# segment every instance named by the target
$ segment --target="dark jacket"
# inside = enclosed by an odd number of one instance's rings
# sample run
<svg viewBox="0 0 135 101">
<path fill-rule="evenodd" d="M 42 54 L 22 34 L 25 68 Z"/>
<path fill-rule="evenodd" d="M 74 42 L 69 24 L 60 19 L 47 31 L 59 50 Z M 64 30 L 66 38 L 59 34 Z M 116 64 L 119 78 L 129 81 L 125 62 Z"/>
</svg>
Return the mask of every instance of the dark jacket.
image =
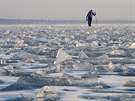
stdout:
<svg viewBox="0 0 135 101">
<path fill-rule="evenodd" d="M 86 17 L 86 21 L 91 20 L 92 20 L 92 16 L 95 16 L 97 14 L 95 13 L 91 10 L 90 10 L 87 15 Z"/>
</svg>

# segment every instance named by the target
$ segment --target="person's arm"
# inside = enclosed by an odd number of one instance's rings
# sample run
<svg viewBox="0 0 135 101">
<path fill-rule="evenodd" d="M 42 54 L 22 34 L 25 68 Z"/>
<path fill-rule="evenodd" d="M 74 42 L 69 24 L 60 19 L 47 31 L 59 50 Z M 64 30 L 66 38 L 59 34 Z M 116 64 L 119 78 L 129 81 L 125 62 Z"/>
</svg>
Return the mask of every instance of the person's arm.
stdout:
<svg viewBox="0 0 135 101">
<path fill-rule="evenodd" d="M 95 17 L 96 13 L 97 12 L 92 12 L 92 16 L 93 14 Z"/>
</svg>

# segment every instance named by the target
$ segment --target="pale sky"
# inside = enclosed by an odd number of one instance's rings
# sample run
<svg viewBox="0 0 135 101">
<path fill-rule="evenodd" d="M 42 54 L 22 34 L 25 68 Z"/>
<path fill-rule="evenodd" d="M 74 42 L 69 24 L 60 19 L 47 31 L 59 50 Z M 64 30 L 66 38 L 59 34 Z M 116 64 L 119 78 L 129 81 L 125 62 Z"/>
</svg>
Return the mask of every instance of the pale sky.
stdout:
<svg viewBox="0 0 135 101">
<path fill-rule="evenodd" d="M 92 9 L 97 12 L 97 17 L 98 19 L 109 20 L 135 20 L 135 0 L 0 0 L 0 18 L 17 19 L 33 19 L 60 20 L 85 20 L 87 12 L 91 9 Z"/>
</svg>

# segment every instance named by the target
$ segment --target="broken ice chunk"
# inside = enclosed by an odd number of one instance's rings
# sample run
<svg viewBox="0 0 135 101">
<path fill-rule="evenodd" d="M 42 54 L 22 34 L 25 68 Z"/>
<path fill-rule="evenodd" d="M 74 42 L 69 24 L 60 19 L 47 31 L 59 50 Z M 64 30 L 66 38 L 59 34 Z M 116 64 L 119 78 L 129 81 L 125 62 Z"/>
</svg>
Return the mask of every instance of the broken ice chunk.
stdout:
<svg viewBox="0 0 135 101">
<path fill-rule="evenodd" d="M 59 64 L 65 61 L 66 60 L 68 60 L 72 59 L 72 55 L 71 57 L 68 53 L 65 53 L 67 52 L 62 49 L 64 48 L 60 48 L 58 51 L 56 58 L 56 61 L 55 59 L 54 64 Z"/>
<path fill-rule="evenodd" d="M 79 53 L 78 58 L 88 59 L 89 58 L 85 53 L 83 50 Z"/>
<path fill-rule="evenodd" d="M 133 44 L 128 48 L 135 48 L 135 43 L 131 43 Z"/>
</svg>

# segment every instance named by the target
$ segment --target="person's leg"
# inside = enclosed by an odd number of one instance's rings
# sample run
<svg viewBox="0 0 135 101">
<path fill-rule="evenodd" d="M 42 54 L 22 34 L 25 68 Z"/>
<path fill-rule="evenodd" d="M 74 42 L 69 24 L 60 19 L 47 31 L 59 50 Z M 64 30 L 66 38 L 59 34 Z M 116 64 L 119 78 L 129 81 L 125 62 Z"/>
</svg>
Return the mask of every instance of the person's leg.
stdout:
<svg viewBox="0 0 135 101">
<path fill-rule="evenodd" d="M 88 21 L 88 24 L 90 28 L 92 21 L 91 17 Z"/>
<path fill-rule="evenodd" d="M 89 28 L 91 25 L 91 20 L 89 20 L 88 22 Z"/>
</svg>

